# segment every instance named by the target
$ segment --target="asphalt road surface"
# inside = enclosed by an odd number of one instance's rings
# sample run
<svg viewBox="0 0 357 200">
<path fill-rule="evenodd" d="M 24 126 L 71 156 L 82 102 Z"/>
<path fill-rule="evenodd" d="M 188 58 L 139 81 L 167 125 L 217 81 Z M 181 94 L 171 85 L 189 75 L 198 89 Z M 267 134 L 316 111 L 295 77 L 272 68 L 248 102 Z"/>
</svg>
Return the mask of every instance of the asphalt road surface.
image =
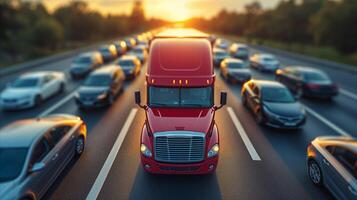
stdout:
<svg viewBox="0 0 357 200">
<path fill-rule="evenodd" d="M 0 111 L 0 123 L 1 127 L 15 120 L 45 115 L 51 113 L 68 113 L 81 116 L 88 125 L 88 135 L 85 152 L 77 161 L 73 161 L 64 171 L 47 193 L 45 199 L 73 200 L 84 199 L 175 199 L 285 199 L 332 199 L 331 194 L 325 189 L 315 187 L 307 178 L 305 157 L 307 144 L 316 137 L 323 135 L 350 135 L 356 137 L 357 109 L 357 74 L 337 69 L 326 68 L 297 60 L 276 55 L 283 65 L 304 65 L 320 68 L 326 71 L 333 80 L 337 82 L 341 90 L 341 94 L 331 101 L 324 101 L 309 99 L 300 99 L 307 109 L 307 124 L 299 131 L 279 130 L 260 126 L 256 124 L 251 113 L 242 106 L 240 94 L 241 85 L 226 83 L 219 75 L 217 70 L 216 89 L 216 95 L 223 90 L 228 92 L 228 105 L 216 113 L 216 120 L 220 134 L 221 149 L 218 167 L 215 174 L 194 176 L 151 175 L 144 172 L 140 164 L 139 150 L 141 129 L 145 118 L 144 111 L 138 108 L 134 103 L 133 92 L 140 89 L 145 98 L 145 65 L 140 75 L 135 79 L 126 83 L 124 91 L 110 108 L 79 111 L 72 96 L 82 81 L 69 81 L 65 92 L 59 96 L 51 98 L 37 108 L 10 112 Z M 74 57 L 37 67 L 35 70 L 56 70 L 67 71 Z M 258 72 L 252 69 L 254 79 L 274 79 L 274 75 Z M 14 74 L 0 79 L 0 89 L 3 89 L 8 82 L 14 80 L 19 74 Z"/>
</svg>

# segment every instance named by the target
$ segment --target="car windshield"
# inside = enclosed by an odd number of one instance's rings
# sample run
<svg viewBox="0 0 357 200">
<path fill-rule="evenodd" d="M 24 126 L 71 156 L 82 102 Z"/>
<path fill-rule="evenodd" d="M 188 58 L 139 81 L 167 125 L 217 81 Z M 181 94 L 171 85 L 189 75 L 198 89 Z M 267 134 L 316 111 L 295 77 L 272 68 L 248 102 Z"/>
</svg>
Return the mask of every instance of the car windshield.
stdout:
<svg viewBox="0 0 357 200">
<path fill-rule="evenodd" d="M 13 88 L 19 88 L 36 87 L 38 85 L 39 81 L 39 79 L 37 78 L 18 78 L 20 79 L 15 80 L 13 84 L 10 86 Z"/>
<path fill-rule="evenodd" d="M 13 180 L 19 176 L 23 168 L 24 163 L 25 163 L 27 152 L 27 148 L 0 148 L 0 182 L 4 182 Z"/>
<path fill-rule="evenodd" d="M 264 57 L 263 60 L 265 62 L 272 62 L 277 60 L 273 57 Z"/>
<path fill-rule="evenodd" d="M 131 60 L 119 60 L 118 63 L 120 66 L 125 68 L 126 67 L 133 67 L 134 65 L 133 61 Z"/>
<path fill-rule="evenodd" d="M 239 69 L 246 68 L 246 66 L 242 63 L 235 62 L 231 63 L 228 63 L 228 68 L 233 69 Z"/>
<path fill-rule="evenodd" d="M 261 97 L 263 101 L 269 102 L 286 103 L 290 103 L 295 102 L 295 100 L 291 93 L 288 89 L 284 88 L 270 87 L 263 87 L 262 90 Z"/>
<path fill-rule="evenodd" d="M 331 80 L 323 73 L 315 72 L 310 72 L 308 73 L 304 73 L 303 76 L 304 80 L 308 81 L 306 82 L 322 81 L 327 81 Z"/>
<path fill-rule="evenodd" d="M 92 75 L 90 76 L 85 80 L 84 85 L 85 86 L 99 87 L 104 86 L 108 86 L 111 82 L 111 77 L 108 75 Z"/>
<path fill-rule="evenodd" d="M 74 63 L 80 64 L 83 63 L 91 63 L 91 58 L 89 57 L 77 57 L 79 58 L 75 59 Z"/>
<path fill-rule="evenodd" d="M 151 86 L 149 89 L 149 99 L 148 99 L 150 107 L 172 107 L 195 108 L 207 108 L 212 107 L 213 103 L 213 91 L 212 87 L 190 88 L 175 88 L 157 87 Z"/>
</svg>

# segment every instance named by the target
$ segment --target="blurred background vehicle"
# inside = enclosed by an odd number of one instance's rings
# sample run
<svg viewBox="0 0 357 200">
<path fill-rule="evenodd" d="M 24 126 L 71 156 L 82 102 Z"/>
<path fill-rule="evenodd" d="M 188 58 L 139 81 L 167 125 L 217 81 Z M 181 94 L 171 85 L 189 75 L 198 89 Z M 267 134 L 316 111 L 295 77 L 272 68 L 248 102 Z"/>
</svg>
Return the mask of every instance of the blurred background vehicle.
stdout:
<svg viewBox="0 0 357 200">
<path fill-rule="evenodd" d="M 230 57 L 229 53 L 225 50 L 220 48 L 214 48 L 213 51 L 213 62 L 215 67 L 219 67 L 222 61 L 225 59 Z"/>
<path fill-rule="evenodd" d="M 66 85 L 66 78 L 64 72 L 46 71 L 40 72 L 31 72 L 23 74 L 12 83 L 8 85 L 5 89 L 0 95 L 1 106 L 3 110 L 23 109 L 32 107 L 37 106 L 42 103 L 42 101 L 54 95 L 62 93 L 65 89 Z"/>
<path fill-rule="evenodd" d="M 298 102 L 295 99 L 288 89 L 280 83 L 274 81 L 252 80 L 243 85 L 241 94 L 242 98 L 242 102 L 245 107 L 249 108 L 254 113 L 255 119 L 258 124 L 262 124 L 277 128 L 301 128 L 305 123 L 306 115 L 304 107 Z"/>
<path fill-rule="evenodd" d="M 229 51 L 232 57 L 237 58 L 244 60 L 248 60 L 249 58 L 249 50 L 247 45 L 239 43 L 234 43 L 229 47 Z"/>
<path fill-rule="evenodd" d="M 311 97 L 326 98 L 328 99 L 337 95 L 338 93 L 338 88 L 337 84 L 332 81 L 331 80 L 326 73 L 318 69 L 313 68 L 309 67 L 294 66 L 290 66 L 285 68 L 277 70 L 276 73 L 276 80 L 286 85 L 289 89 L 295 93 L 297 97 L 303 96 L 307 97 Z"/>
<path fill-rule="evenodd" d="M 41 118 L 21 120 L 13 122 L 0 130 L 0 195 L 2 199 L 41 199 L 45 194 L 48 189 L 67 165 L 74 157 L 78 157 L 83 153 L 87 134 L 86 125 L 79 117 L 73 115 L 63 114 L 58 114 Z"/>
<path fill-rule="evenodd" d="M 229 81 L 232 82 L 238 82 L 242 83 L 246 82 L 250 80 L 252 75 L 248 65 L 250 65 L 249 64 L 242 60 L 233 58 L 225 58 L 221 63 L 220 68 L 220 72 L 223 77 L 224 78 Z"/>
<path fill-rule="evenodd" d="M 118 56 L 116 47 L 112 44 L 108 45 L 104 45 L 99 48 L 99 51 L 102 55 L 104 62 L 108 62 L 114 60 Z"/>
<path fill-rule="evenodd" d="M 140 61 L 136 56 L 132 55 L 125 55 L 118 59 L 118 60 L 116 64 L 123 69 L 126 79 L 132 79 L 140 73 L 142 66 L 141 62 Z"/>
<path fill-rule="evenodd" d="M 135 39 L 130 37 L 131 38 L 127 38 L 124 40 L 127 46 L 128 50 L 131 50 L 136 44 L 136 40 Z"/>
<path fill-rule="evenodd" d="M 274 72 L 281 67 L 281 65 L 274 55 L 270 54 L 253 54 L 249 59 L 251 67 L 252 67 L 261 71 L 266 72 Z"/>
<path fill-rule="evenodd" d="M 91 73 L 80 87 L 76 96 L 76 102 L 80 109 L 81 108 L 96 107 L 100 107 L 113 104 L 115 100 L 119 93 L 123 91 L 123 84 L 125 77 L 123 70 L 119 66 L 109 65 L 111 66 L 106 66 L 96 70 Z"/>
<path fill-rule="evenodd" d="M 72 63 L 69 71 L 73 79 L 86 76 L 89 73 L 96 68 L 100 66 L 104 63 L 103 60 L 102 56 L 99 52 L 95 51 L 93 52 L 88 52 L 80 54 Z"/>
<path fill-rule="evenodd" d="M 336 199 L 347 200 L 356 199 L 357 195 L 357 142 L 356 138 L 332 136 L 322 136 L 316 138 L 308 145 L 307 152 L 307 172 L 312 183 L 318 186 L 324 186 L 334 195 Z"/>
<path fill-rule="evenodd" d="M 219 39 L 216 39 L 214 44 L 214 48 L 218 48 L 226 50 L 229 48 L 230 44 L 231 43 L 227 40 L 221 38 L 217 38 Z"/>
<path fill-rule="evenodd" d="M 117 52 L 117 55 L 120 56 L 126 53 L 127 49 L 127 47 L 125 41 L 120 40 L 120 41 L 115 42 L 114 44 L 116 48 Z"/>
<path fill-rule="evenodd" d="M 137 57 L 140 60 L 141 64 L 144 64 L 148 57 L 148 52 L 146 46 L 140 45 L 138 45 L 134 47 L 128 54 L 128 55 L 132 55 Z"/>
</svg>

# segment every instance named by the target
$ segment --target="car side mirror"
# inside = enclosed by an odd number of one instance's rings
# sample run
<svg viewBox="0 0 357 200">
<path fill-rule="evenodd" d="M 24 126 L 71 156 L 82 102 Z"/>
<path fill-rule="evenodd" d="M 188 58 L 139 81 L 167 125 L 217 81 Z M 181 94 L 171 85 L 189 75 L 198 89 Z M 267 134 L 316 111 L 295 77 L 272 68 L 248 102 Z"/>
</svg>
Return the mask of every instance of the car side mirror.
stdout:
<svg viewBox="0 0 357 200">
<path fill-rule="evenodd" d="M 140 107 L 144 109 L 146 109 L 146 106 L 145 105 L 141 105 L 141 95 L 140 91 L 135 91 L 134 95 L 135 93 L 135 103 Z"/>
<path fill-rule="evenodd" d="M 220 101 L 220 105 L 215 107 L 216 110 L 220 109 L 227 104 L 227 93 L 225 92 L 221 92 Z"/>
<path fill-rule="evenodd" d="M 42 170 L 46 167 L 45 163 L 41 162 L 37 162 L 39 163 L 35 163 L 32 167 L 30 171 L 30 173 L 37 172 Z"/>
</svg>

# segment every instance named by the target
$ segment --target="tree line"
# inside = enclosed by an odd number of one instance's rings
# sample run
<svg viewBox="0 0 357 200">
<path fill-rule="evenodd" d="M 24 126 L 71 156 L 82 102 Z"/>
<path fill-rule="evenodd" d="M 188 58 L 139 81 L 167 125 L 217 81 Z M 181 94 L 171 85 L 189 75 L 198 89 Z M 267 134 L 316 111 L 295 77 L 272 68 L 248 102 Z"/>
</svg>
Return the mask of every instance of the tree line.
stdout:
<svg viewBox="0 0 357 200">
<path fill-rule="evenodd" d="M 261 39 L 266 39 L 288 43 L 299 43 L 310 44 L 318 46 L 331 46 L 346 54 L 351 54 L 357 51 L 357 0 L 282 0 L 277 6 L 271 9 L 263 9 L 261 5 L 258 1 L 251 2 L 245 6 L 244 12 L 230 12 L 226 10 L 221 10 L 217 15 L 210 19 L 200 18 L 193 18 L 187 23 L 191 26 L 209 31 L 233 34 L 248 38 Z"/>
<path fill-rule="evenodd" d="M 11 63 L 52 53 L 62 49 L 67 49 L 74 46 L 91 42 L 108 39 L 131 33 L 142 31 L 154 27 L 159 26 L 164 22 L 155 19 L 145 20 L 144 9 L 140 0 L 134 2 L 131 15 L 103 15 L 98 11 L 89 9 L 88 5 L 82 1 L 72 1 L 68 4 L 57 8 L 52 12 L 49 12 L 47 8 L 40 2 L 35 2 L 16 0 L 0 0 L 0 60 L 7 60 Z"/>
</svg>

